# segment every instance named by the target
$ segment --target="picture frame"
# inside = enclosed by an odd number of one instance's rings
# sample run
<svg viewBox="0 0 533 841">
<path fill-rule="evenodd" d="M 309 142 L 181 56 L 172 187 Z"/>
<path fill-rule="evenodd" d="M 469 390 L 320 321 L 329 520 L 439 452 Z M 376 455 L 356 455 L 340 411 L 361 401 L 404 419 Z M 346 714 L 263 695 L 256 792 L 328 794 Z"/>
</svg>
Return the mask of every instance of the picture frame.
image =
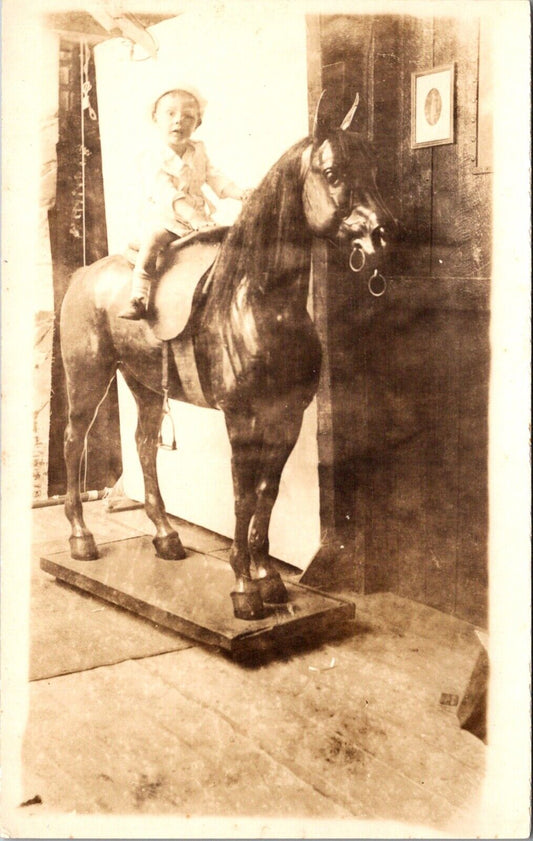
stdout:
<svg viewBox="0 0 533 841">
<path fill-rule="evenodd" d="M 451 63 L 422 71 L 416 71 L 411 74 L 411 149 L 433 146 L 454 143 L 454 98 L 455 64 Z"/>
</svg>

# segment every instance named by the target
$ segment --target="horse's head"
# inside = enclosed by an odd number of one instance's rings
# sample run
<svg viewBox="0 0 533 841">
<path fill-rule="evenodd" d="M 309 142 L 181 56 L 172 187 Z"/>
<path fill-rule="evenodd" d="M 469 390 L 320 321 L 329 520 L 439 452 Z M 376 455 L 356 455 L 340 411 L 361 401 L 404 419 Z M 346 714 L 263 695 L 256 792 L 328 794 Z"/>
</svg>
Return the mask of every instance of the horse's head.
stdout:
<svg viewBox="0 0 533 841">
<path fill-rule="evenodd" d="M 350 131 L 358 102 L 358 97 L 342 122 L 341 126 L 332 130 L 327 128 L 321 113 L 322 96 L 315 119 L 312 143 L 305 151 L 302 162 L 303 174 L 303 204 L 307 221 L 312 231 L 318 236 L 325 237 L 350 244 L 352 249 L 350 264 L 354 271 L 360 271 L 368 258 L 377 259 L 392 237 L 396 224 L 380 195 L 376 180 L 377 167 L 368 142 L 360 136 Z"/>
</svg>

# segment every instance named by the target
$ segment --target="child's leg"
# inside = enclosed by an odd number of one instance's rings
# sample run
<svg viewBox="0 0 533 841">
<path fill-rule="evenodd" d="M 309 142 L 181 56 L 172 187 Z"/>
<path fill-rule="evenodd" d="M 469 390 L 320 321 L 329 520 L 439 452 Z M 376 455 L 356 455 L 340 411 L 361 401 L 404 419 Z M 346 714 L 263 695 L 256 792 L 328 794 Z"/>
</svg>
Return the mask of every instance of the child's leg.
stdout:
<svg viewBox="0 0 533 841">
<path fill-rule="evenodd" d="M 167 247 L 171 242 L 177 238 L 177 235 L 163 228 L 151 231 L 141 242 L 133 273 L 132 297 L 138 297 L 145 300 L 146 304 L 148 303 L 151 282 L 155 273 L 156 263 L 159 253 Z"/>
<path fill-rule="evenodd" d="M 142 239 L 133 272 L 131 295 L 129 306 L 118 317 L 136 320 L 144 316 L 148 305 L 152 280 L 155 272 L 157 258 L 160 252 L 169 245 L 169 243 L 177 238 L 176 234 L 163 228 L 151 231 Z"/>
</svg>

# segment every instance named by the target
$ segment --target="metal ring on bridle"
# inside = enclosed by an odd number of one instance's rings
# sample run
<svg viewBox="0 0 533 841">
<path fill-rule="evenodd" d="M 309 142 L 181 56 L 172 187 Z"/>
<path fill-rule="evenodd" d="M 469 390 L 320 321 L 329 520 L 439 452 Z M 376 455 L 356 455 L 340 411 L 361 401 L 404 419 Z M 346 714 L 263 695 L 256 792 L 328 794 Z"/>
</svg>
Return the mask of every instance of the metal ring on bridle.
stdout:
<svg viewBox="0 0 533 841">
<path fill-rule="evenodd" d="M 366 262 L 366 258 L 364 250 L 361 244 L 357 243 L 354 247 L 350 255 L 349 262 L 350 269 L 355 273 L 359 273 L 364 267 Z M 354 265 L 354 255 L 359 255 L 359 263 L 356 265 Z"/>
<path fill-rule="evenodd" d="M 368 281 L 368 287 L 370 294 L 376 297 L 381 297 L 385 292 L 387 288 L 387 282 L 385 278 L 375 269 Z M 373 287 L 373 282 L 374 280 L 379 282 L 380 281 L 382 285 L 381 291 L 376 291 Z"/>
</svg>

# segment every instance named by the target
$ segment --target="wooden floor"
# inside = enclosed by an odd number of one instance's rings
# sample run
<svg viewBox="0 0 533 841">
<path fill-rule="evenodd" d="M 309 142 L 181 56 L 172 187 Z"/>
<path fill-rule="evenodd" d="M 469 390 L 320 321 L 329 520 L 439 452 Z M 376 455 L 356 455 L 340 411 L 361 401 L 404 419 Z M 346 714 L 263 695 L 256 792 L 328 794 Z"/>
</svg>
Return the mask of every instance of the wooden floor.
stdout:
<svg viewBox="0 0 533 841">
<path fill-rule="evenodd" d="M 244 666 L 215 649 L 202 647 L 115 607 L 59 583 L 39 569 L 40 555 L 64 549 L 68 531 L 61 506 L 35 510 L 32 596 L 30 711 L 23 752 L 25 801 L 38 795 L 43 802 L 24 807 L 25 814 L 69 813 L 327 819 L 377 819 L 417 824 L 444 831 L 472 813 L 484 779 L 485 745 L 459 726 L 455 708 L 441 703 L 443 693 L 462 697 L 481 646 L 471 625 L 388 593 L 356 598 L 357 630 L 348 637 Z M 100 501 L 86 505 L 87 519 L 99 543 L 152 531 L 142 509 L 108 514 Z M 228 555 L 228 540 L 183 522 L 178 526 L 185 546 L 206 554 Z"/>
</svg>

